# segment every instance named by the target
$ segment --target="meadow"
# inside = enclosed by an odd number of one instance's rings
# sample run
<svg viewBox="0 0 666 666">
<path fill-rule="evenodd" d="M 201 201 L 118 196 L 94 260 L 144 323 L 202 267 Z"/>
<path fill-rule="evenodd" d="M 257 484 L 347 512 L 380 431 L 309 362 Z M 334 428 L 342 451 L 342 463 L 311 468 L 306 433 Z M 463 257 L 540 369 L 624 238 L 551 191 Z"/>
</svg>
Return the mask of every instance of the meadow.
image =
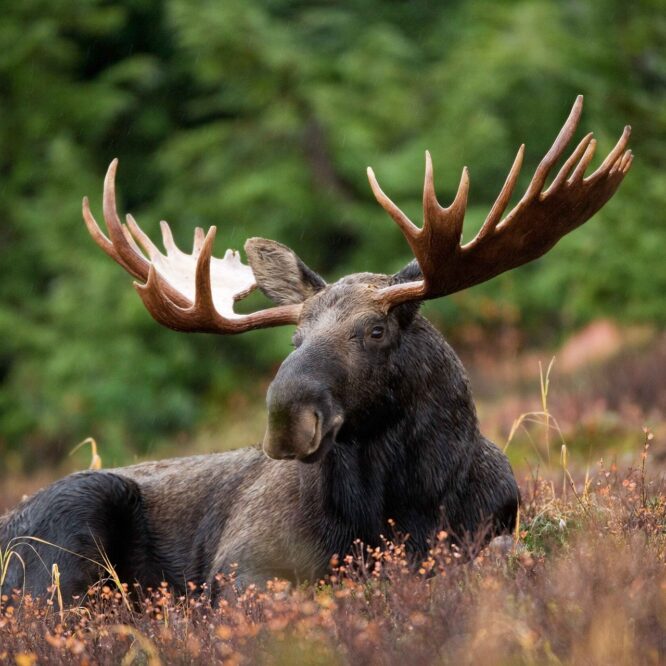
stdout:
<svg viewBox="0 0 666 666">
<path fill-rule="evenodd" d="M 480 359 L 483 344 L 474 343 L 476 359 L 467 358 L 477 390 L 482 421 L 511 457 L 522 489 L 521 521 L 515 534 L 484 549 L 473 539 L 460 548 L 448 547 L 445 533 L 438 534 L 427 559 L 416 570 L 409 568 L 403 547 L 409 536 L 387 530 L 384 548 L 371 550 L 358 543 L 351 555 L 333 562 L 329 578 L 296 588 L 276 579 L 265 589 L 235 590 L 233 570 L 220 580 L 225 591 L 220 602 L 212 607 L 204 590 L 192 586 L 186 595 L 176 597 L 169 588 L 138 590 L 117 579 L 113 569 L 82 598 L 70 604 L 60 597 L 57 570 L 47 599 L 38 601 L 4 589 L 0 614 L 0 663 L 143 664 L 450 664 L 471 663 L 516 664 L 658 664 L 666 658 L 666 488 L 663 481 L 663 383 L 653 378 L 663 376 L 664 338 L 653 331 L 620 329 L 607 322 L 597 322 L 567 341 L 550 367 L 546 357 L 539 367 L 533 354 L 513 358 L 505 349 L 504 360 L 493 365 Z M 3 483 L 0 504 L 3 508 L 48 479 L 48 475 Z M 104 451 L 101 443 L 95 459 L 86 445 L 67 464 L 102 464 Z M 241 419 L 261 410 L 260 405 L 237 403 L 239 436 Z M 195 447 L 210 446 L 211 433 L 202 433 Z M 5 563 L 11 554 L 11 545 L 2 553 Z M 622 392 L 614 385 L 623 380 Z"/>
</svg>

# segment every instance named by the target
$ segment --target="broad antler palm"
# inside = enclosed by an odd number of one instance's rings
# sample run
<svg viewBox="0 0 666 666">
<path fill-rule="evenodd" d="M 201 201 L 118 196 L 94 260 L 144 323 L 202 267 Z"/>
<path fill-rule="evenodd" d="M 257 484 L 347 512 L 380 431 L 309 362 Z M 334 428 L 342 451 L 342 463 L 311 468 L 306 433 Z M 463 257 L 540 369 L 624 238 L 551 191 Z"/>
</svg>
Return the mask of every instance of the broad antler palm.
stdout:
<svg viewBox="0 0 666 666">
<path fill-rule="evenodd" d="M 161 253 L 139 226 L 131 215 L 126 216 L 127 224 L 121 224 L 116 207 L 115 184 L 117 160 L 112 160 L 104 180 L 103 212 L 109 236 L 104 235 L 91 213 L 87 197 L 83 199 L 83 216 L 89 231 L 96 243 L 129 273 L 140 280 L 135 286 L 147 309 L 158 322 L 176 330 L 192 332 L 239 333 L 253 329 L 297 323 L 301 305 L 279 306 L 244 315 L 236 314 L 233 309 L 234 302 L 249 294 L 257 285 L 250 266 L 243 265 L 237 252 L 228 249 L 222 260 L 211 256 L 217 228 L 213 225 L 205 235 L 202 228 L 195 229 L 192 255 L 182 252 L 175 244 L 170 227 L 165 221 L 160 222 L 166 254 Z M 140 251 L 139 244 L 143 247 L 148 258 Z"/>
</svg>

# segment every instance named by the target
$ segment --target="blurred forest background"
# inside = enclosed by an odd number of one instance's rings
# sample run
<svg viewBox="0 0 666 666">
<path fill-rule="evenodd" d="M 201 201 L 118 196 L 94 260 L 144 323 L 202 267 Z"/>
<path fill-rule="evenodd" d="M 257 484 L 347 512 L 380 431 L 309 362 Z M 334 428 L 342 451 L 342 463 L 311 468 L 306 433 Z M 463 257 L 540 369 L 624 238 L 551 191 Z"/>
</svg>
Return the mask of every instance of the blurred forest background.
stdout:
<svg viewBox="0 0 666 666">
<path fill-rule="evenodd" d="M 510 371 L 513 383 L 536 381 L 536 349 L 553 349 L 582 334 L 584 352 L 615 339 L 637 351 L 614 361 L 587 383 L 591 395 L 605 398 L 599 413 L 635 394 L 641 419 L 663 415 L 666 306 L 666 50 L 666 17 L 663 0 L 562 0 L 389 1 L 307 2 L 291 0 L 25 0 L 4 5 L 0 34 L 0 472 L 17 473 L 62 460 L 76 443 L 91 435 L 99 441 L 107 464 L 193 448 L 212 449 L 262 434 L 262 393 L 276 366 L 289 350 L 290 333 L 280 328 L 227 338 L 177 334 L 158 326 L 145 311 L 126 274 L 93 244 L 80 217 L 81 198 L 86 193 L 100 219 L 102 179 L 110 159 L 119 156 L 118 201 L 156 238 L 159 219 L 168 219 L 180 243 L 189 248 L 193 227 L 218 224 L 217 254 L 257 234 L 290 244 L 307 263 L 330 280 L 358 270 L 395 271 L 411 258 L 403 238 L 371 196 L 364 169 L 372 164 L 384 189 L 413 217 L 420 220 L 424 149 L 432 151 L 441 201 L 453 196 L 463 164 L 470 166 L 472 186 L 464 236 L 471 237 L 500 189 L 520 142 L 527 143 L 523 188 L 581 92 L 586 100 L 579 136 L 593 129 L 599 141 L 597 161 L 611 149 L 626 123 L 633 125 L 634 166 L 615 198 L 589 223 L 562 241 L 545 259 L 427 307 L 427 313 L 463 352 L 481 396 L 506 393 Z M 576 414 L 579 384 L 573 380 L 567 399 Z M 523 408 L 518 400 L 507 423 Z"/>
</svg>

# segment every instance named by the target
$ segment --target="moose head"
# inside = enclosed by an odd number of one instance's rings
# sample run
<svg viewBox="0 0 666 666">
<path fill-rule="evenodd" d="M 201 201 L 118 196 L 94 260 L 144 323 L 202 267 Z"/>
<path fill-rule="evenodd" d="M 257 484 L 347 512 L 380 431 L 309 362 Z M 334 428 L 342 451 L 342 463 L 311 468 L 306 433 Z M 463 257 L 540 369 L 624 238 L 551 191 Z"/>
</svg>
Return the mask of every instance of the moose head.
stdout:
<svg viewBox="0 0 666 666">
<path fill-rule="evenodd" d="M 235 334 L 258 328 L 295 324 L 294 350 L 282 364 L 268 391 L 268 426 L 262 448 L 269 457 L 310 461 L 321 459 L 343 428 L 354 432 L 369 426 L 368 414 L 390 419 L 392 383 L 399 354 L 410 353 L 414 363 L 429 350 L 417 342 L 422 330 L 412 324 L 420 302 L 458 292 L 542 256 L 566 234 L 584 223 L 609 200 L 630 168 L 633 157 L 627 146 L 631 129 L 626 126 L 618 142 L 597 170 L 585 177 L 597 143 L 590 132 L 579 142 L 548 187 L 545 182 L 573 137 L 581 115 L 583 101 L 580 95 L 552 146 L 541 161 L 520 201 L 505 215 L 522 166 L 525 145 L 521 145 L 504 184 L 475 239 L 460 245 L 470 183 L 467 168 L 463 169 L 458 190 L 451 205 L 443 208 L 436 198 L 431 155 L 426 151 L 422 228 L 415 225 L 381 189 L 371 167 L 367 174 L 375 197 L 400 228 L 416 259 L 395 275 L 353 274 L 329 285 L 289 248 L 275 241 L 252 237 L 244 244 L 249 266 L 242 264 L 238 253 L 228 249 L 222 260 L 211 256 L 217 228 L 195 230 L 193 252 L 186 255 L 175 244 L 168 223 L 160 222 L 166 254 L 159 251 L 130 214 L 121 224 L 115 202 L 116 159 L 109 166 L 104 185 L 103 211 L 109 237 L 100 230 L 84 197 L 83 216 L 95 243 L 139 281 L 134 284 L 148 311 L 159 323 L 180 331 Z M 233 304 L 258 287 L 276 306 L 248 314 L 235 314 Z"/>
</svg>

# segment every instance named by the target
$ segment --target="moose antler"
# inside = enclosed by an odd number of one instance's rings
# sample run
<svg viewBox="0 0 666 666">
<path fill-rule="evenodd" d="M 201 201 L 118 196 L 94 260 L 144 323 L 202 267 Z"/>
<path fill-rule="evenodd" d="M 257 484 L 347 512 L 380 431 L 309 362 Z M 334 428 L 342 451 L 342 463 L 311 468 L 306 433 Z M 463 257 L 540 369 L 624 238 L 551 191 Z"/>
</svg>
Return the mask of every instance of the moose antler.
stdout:
<svg viewBox="0 0 666 666">
<path fill-rule="evenodd" d="M 583 96 L 578 96 L 566 121 L 552 146 L 540 163 L 523 197 L 513 209 L 502 219 L 516 184 L 523 161 L 524 143 L 519 149 L 508 176 L 479 233 L 466 245 L 460 245 L 469 185 L 468 170 L 464 167 L 456 196 L 448 208 L 441 207 L 435 194 L 431 156 L 427 151 L 423 198 L 424 224 L 420 229 L 389 199 L 379 186 L 372 169 L 368 167 L 368 176 L 375 198 L 399 226 L 421 268 L 423 280 L 390 286 L 378 291 L 376 297 L 389 308 L 405 301 L 430 299 L 453 293 L 485 281 L 499 274 L 540 257 L 551 248 L 565 235 L 585 222 L 605 204 L 615 192 L 631 165 L 633 156 L 630 150 L 626 150 L 631 128 L 627 125 L 616 145 L 598 169 L 586 178 L 584 174 L 594 154 L 596 143 L 591 132 L 584 137 L 562 167 L 550 186 L 543 191 L 549 172 L 561 156 L 576 130 L 582 112 Z"/>
<path fill-rule="evenodd" d="M 568 233 L 585 222 L 611 198 L 631 166 L 633 155 L 627 148 L 631 127 L 626 127 L 618 142 L 598 169 L 588 177 L 583 176 L 594 154 L 596 143 L 591 133 L 585 136 L 565 162 L 549 187 L 544 191 L 547 175 L 564 152 L 576 129 L 582 112 L 583 98 L 578 96 L 566 121 L 552 146 L 537 168 L 523 197 L 507 215 L 503 217 L 518 179 L 524 154 L 524 144 L 520 147 L 506 180 L 481 229 L 475 238 L 465 245 L 460 245 L 469 185 L 468 170 L 464 168 L 454 202 L 447 208 L 440 206 L 435 194 L 431 156 L 427 151 L 423 199 L 424 225 L 418 228 L 382 191 L 370 167 L 368 177 L 376 199 L 397 223 L 418 261 L 423 277 L 416 281 L 392 285 L 376 291 L 374 297 L 387 309 L 405 301 L 432 299 L 459 291 L 540 257 Z M 115 159 L 110 165 L 104 181 L 103 211 L 109 237 L 101 231 L 91 212 L 87 198 L 83 198 L 83 216 L 93 239 L 109 256 L 140 281 L 134 285 L 150 313 L 158 322 L 176 330 L 224 333 L 240 333 L 251 329 L 298 323 L 302 304 L 283 305 L 244 315 L 235 314 L 233 305 L 253 290 L 257 283 L 251 268 L 242 264 L 238 253 L 228 250 L 223 259 L 211 257 L 216 228 L 212 226 L 206 235 L 200 227 L 195 230 L 193 253 L 188 255 L 176 247 L 168 223 L 161 222 L 166 256 L 158 250 L 131 215 L 127 215 L 127 224 L 122 224 L 117 213 L 115 197 L 115 176 L 118 163 Z"/>
<path fill-rule="evenodd" d="M 135 287 L 151 315 L 160 323 L 176 330 L 234 334 L 252 329 L 297 323 L 301 304 L 275 307 L 244 315 L 235 314 L 233 304 L 251 292 L 257 286 L 251 267 L 242 264 L 238 253 L 228 249 L 222 260 L 211 256 L 217 228 L 213 225 L 205 235 L 202 228 L 195 228 L 193 254 L 185 254 L 175 245 L 169 225 L 162 220 L 161 227 L 166 254 L 162 254 L 138 225 L 131 215 L 126 216 L 127 224 L 122 224 L 117 213 L 115 191 L 115 178 L 118 161 L 114 158 L 109 167 L 104 181 L 103 212 L 109 236 L 103 233 L 92 215 L 87 197 L 83 198 L 83 216 L 89 231 L 96 243 L 113 259 L 141 282 L 135 282 Z M 142 252 L 138 244 L 142 246 L 148 258 Z"/>
</svg>

